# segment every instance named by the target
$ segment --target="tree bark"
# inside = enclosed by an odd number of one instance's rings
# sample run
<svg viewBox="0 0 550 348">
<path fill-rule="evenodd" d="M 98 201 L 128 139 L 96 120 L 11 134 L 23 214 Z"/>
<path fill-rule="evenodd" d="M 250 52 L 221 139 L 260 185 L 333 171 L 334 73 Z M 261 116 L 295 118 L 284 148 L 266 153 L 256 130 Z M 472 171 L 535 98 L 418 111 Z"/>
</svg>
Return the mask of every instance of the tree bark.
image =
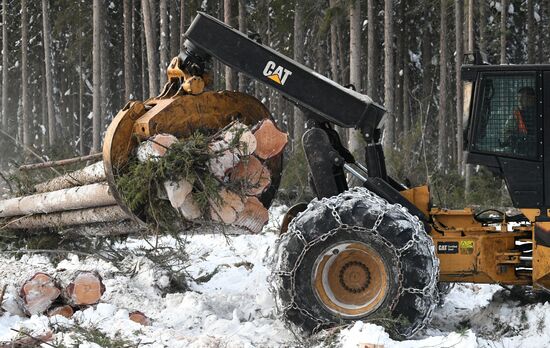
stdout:
<svg viewBox="0 0 550 348">
<path fill-rule="evenodd" d="M 28 93 L 28 34 L 27 1 L 23 0 L 21 2 L 21 53 L 22 51 L 21 60 L 21 78 L 22 92 L 21 96 L 22 104 L 22 120 L 23 144 L 25 148 L 25 152 L 28 153 L 31 145 L 30 122 L 30 102 Z"/>
<path fill-rule="evenodd" d="M 374 73 L 376 65 L 375 60 L 376 41 L 375 32 L 375 17 L 373 0 L 367 0 L 367 17 L 368 21 L 367 28 L 368 33 L 367 36 L 367 50 L 368 54 L 367 59 L 367 85 L 366 87 L 367 93 L 373 100 L 378 101 L 377 90 L 377 85 L 376 83 L 377 79 L 375 73 Z"/>
<path fill-rule="evenodd" d="M 4 131 L 8 131 L 8 92 L 6 87 L 8 84 L 8 68 L 7 70 L 8 62 L 8 32 L 6 22 L 7 24 L 7 16 L 8 9 L 7 4 L 7 0 L 2 0 L 2 62 L 2 87 L 3 85 L 2 94 L 2 128 Z"/>
<path fill-rule="evenodd" d="M 170 1 L 169 4 L 170 39 L 170 59 L 175 57 L 179 54 L 180 50 L 180 43 L 179 45 L 180 37 L 180 29 L 179 2 L 175 1 Z"/>
<path fill-rule="evenodd" d="M 73 172 L 67 173 L 63 175 L 35 185 L 34 188 L 36 193 L 45 193 L 78 186 L 101 182 L 106 180 L 105 173 L 102 160 L 84 168 Z"/>
<path fill-rule="evenodd" d="M 101 71 L 100 82 L 100 97 L 101 113 L 100 132 L 102 133 L 106 128 L 106 124 L 108 121 L 109 111 L 111 100 L 111 96 L 109 83 L 110 77 L 110 63 L 109 52 L 110 32 L 107 30 L 108 26 L 108 18 L 107 13 L 108 9 L 106 6 L 102 6 L 101 11 L 102 24 L 101 35 L 100 58 Z"/>
<path fill-rule="evenodd" d="M 101 141 L 100 137 L 101 131 L 101 92 L 100 86 L 101 82 L 101 56 L 100 58 L 102 25 L 101 11 L 102 1 L 100 0 L 93 0 L 93 50 L 92 54 L 93 66 L 93 130 L 92 153 L 100 152 L 100 147 Z"/>
<path fill-rule="evenodd" d="M 501 7 L 502 7 L 501 11 L 500 34 L 500 64 L 506 64 L 507 62 L 506 54 L 507 40 L 507 20 L 508 0 L 501 0 Z"/>
<path fill-rule="evenodd" d="M 528 56 L 528 64 L 535 64 L 535 40 L 536 42 L 535 33 L 534 7 L 534 0 L 527 0 L 527 20 L 528 36 L 527 40 Z"/>
<path fill-rule="evenodd" d="M 293 46 L 294 60 L 300 63 L 304 64 L 304 51 L 305 31 L 303 19 L 304 15 L 304 4 L 300 1 L 296 1 L 295 5 L 294 22 L 294 35 Z M 300 144 L 305 129 L 304 122 L 304 115 L 301 109 L 297 107 L 294 107 L 294 112 L 293 147 L 294 148 Z"/>
<path fill-rule="evenodd" d="M 359 0 L 355 0 L 350 3 L 349 13 L 350 15 L 350 84 L 352 84 L 359 93 L 362 87 L 361 84 L 361 27 L 362 23 L 361 18 L 361 9 Z M 349 149 L 352 154 L 357 155 L 361 152 L 361 132 L 351 128 L 348 133 L 349 145 Z"/>
<path fill-rule="evenodd" d="M 445 171 L 448 167 L 448 147 L 447 130 L 448 126 L 447 121 L 447 51 L 446 47 L 447 29 L 447 0 L 441 0 L 440 3 L 440 59 L 439 63 L 440 67 L 439 101 L 438 124 L 438 166 Z"/>
<path fill-rule="evenodd" d="M 337 3 L 337 0 L 329 0 L 329 5 L 333 12 L 333 16 L 331 19 L 330 29 L 331 43 L 331 77 L 334 82 L 340 83 L 339 79 L 340 73 L 339 75 L 338 54 L 338 45 L 337 28 L 338 28 L 336 24 L 337 18 L 335 18 L 334 14 Z"/>
<path fill-rule="evenodd" d="M 43 38 L 45 61 L 46 98 L 47 104 L 48 134 L 49 146 L 55 146 L 56 141 L 55 114 L 53 96 L 53 81 L 52 74 L 51 53 L 50 30 L 48 2 L 47 0 L 42 0 L 43 31 Z"/>
<path fill-rule="evenodd" d="M 485 1 L 481 1 L 478 6 L 479 6 L 479 49 L 483 52 L 487 52 L 487 38 L 486 29 L 487 25 L 486 20 L 487 22 L 486 15 L 486 6 Z M 473 21 L 473 13 L 468 13 L 468 21 Z M 473 7 L 472 0 L 468 1 L 469 7 Z M 468 33 L 472 33 L 471 35 L 473 36 L 473 30 L 468 29 Z M 468 39 L 468 44 L 469 46 L 470 39 Z M 473 41 L 472 44 L 473 47 Z"/>
<path fill-rule="evenodd" d="M 245 0 L 238 0 L 238 5 L 239 10 L 238 19 L 239 31 L 246 34 L 247 32 L 247 8 Z M 246 92 L 249 83 L 249 79 L 243 74 L 239 72 L 238 79 L 239 91 Z"/>
<path fill-rule="evenodd" d="M 463 172 L 463 89 L 461 77 L 461 68 L 463 61 L 463 50 L 464 46 L 463 39 L 463 2 L 460 0 L 455 0 L 455 39 L 456 59 L 455 63 L 456 95 L 456 109 L 457 131 L 456 135 L 457 143 L 457 162 L 458 172 L 461 176 Z"/>
<path fill-rule="evenodd" d="M 158 81 L 159 74 L 158 69 L 159 65 L 157 59 L 156 53 L 158 49 L 157 45 L 156 36 L 154 30 L 152 14 L 150 2 L 149 0 L 141 0 L 146 45 L 149 88 L 149 97 L 155 97 L 159 92 L 159 79 Z"/>
<path fill-rule="evenodd" d="M 393 41 L 393 11 L 392 0 L 385 0 L 384 15 L 384 84 L 384 98 L 386 110 L 385 139 L 385 146 L 388 150 L 394 147 L 395 140 L 394 97 L 394 64 Z"/>
<path fill-rule="evenodd" d="M 133 30 L 132 25 L 133 9 L 131 6 L 131 0 L 124 0 L 123 3 L 124 34 L 124 76 L 125 96 L 125 100 L 127 101 L 135 98 L 133 91 L 134 90 L 133 83 Z"/>
<path fill-rule="evenodd" d="M 12 218 L 5 226 L 6 229 L 35 229 L 52 228 L 68 226 L 75 226 L 88 225 L 100 223 L 118 222 L 131 219 L 118 205 L 111 205 L 102 207 L 73 210 L 43 214 L 37 214 L 28 216 Z"/>
<path fill-rule="evenodd" d="M 159 8 L 160 14 L 160 49 L 159 47 L 160 55 L 160 67 L 159 71 L 160 75 L 160 86 L 163 87 L 167 80 L 166 71 L 169 63 L 168 50 L 168 23 L 168 15 L 167 0 L 160 0 L 160 4 Z"/>
<path fill-rule="evenodd" d="M 115 200 L 111 194 L 107 183 L 96 183 L 57 191 L 16 198 L 0 201 L 0 217 L 24 216 L 22 215 L 49 213 L 70 210 L 90 208 L 116 204 Z"/>
<path fill-rule="evenodd" d="M 231 91 L 237 90 L 238 88 L 237 83 L 238 85 L 237 75 L 236 71 L 225 65 L 225 89 Z M 224 7 L 223 5 L 224 15 L 224 21 L 228 26 L 234 27 L 234 16 L 232 7 L 235 1 L 232 0 L 223 0 Z"/>
<path fill-rule="evenodd" d="M 185 5 L 186 1 L 187 0 L 181 0 L 180 3 L 180 51 L 183 52 L 184 50 L 185 34 L 187 23 L 186 18 L 187 14 L 187 10 Z"/>
</svg>

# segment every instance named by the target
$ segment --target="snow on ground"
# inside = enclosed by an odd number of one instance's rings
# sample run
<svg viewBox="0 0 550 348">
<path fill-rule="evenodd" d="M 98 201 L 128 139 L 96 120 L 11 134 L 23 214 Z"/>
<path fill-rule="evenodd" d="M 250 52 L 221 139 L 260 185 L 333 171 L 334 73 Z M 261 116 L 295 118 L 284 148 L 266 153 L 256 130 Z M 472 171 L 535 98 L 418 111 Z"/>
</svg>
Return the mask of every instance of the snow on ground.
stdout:
<svg viewBox="0 0 550 348">
<path fill-rule="evenodd" d="M 284 208 L 276 208 L 272 213 L 273 219 L 262 234 L 253 236 L 245 235 L 228 238 L 218 235 L 195 235 L 188 238 L 187 250 L 191 261 L 188 270 L 190 276 L 204 282 L 191 282 L 189 291 L 164 294 L 170 282 L 166 273 L 147 259 L 134 256 L 126 258 L 121 265 L 116 266 L 108 262 L 71 255 L 55 265 L 43 255 L 29 255 L 18 259 L 5 255 L 0 256 L 0 284 L 8 284 L 3 308 L 8 311 L 0 317 L 0 342 L 8 341 L 18 335 L 13 329 L 39 335 L 52 330 L 56 332 L 54 343 L 69 346 L 78 342 L 75 327 L 96 328 L 110 337 L 126 338 L 145 347 L 284 347 L 309 346 L 313 344 L 295 336 L 276 315 L 268 281 L 272 248 L 276 239 L 276 231 Z M 366 344 L 405 348 L 414 347 L 548 347 L 550 342 L 550 303 L 523 305 L 506 298 L 498 285 L 459 284 L 452 289 L 441 306 L 437 308 L 431 324 L 413 339 L 401 342 L 392 340 L 382 327 L 368 323 L 359 322 L 316 340 L 317 347 L 362 347 Z M 72 318 L 36 316 L 25 318 L 17 310 L 17 291 L 22 282 L 38 271 L 52 273 L 65 284 L 77 270 L 98 270 L 102 276 L 107 290 L 100 304 L 76 313 Z M 152 319 L 152 326 L 142 326 L 129 320 L 128 313 L 137 309 Z M 144 245 L 141 239 L 129 239 L 125 245 L 134 248 Z M 100 347 L 94 343 L 84 343 L 79 347 Z M 168 237 L 160 241 L 168 245 L 173 242 Z"/>
</svg>

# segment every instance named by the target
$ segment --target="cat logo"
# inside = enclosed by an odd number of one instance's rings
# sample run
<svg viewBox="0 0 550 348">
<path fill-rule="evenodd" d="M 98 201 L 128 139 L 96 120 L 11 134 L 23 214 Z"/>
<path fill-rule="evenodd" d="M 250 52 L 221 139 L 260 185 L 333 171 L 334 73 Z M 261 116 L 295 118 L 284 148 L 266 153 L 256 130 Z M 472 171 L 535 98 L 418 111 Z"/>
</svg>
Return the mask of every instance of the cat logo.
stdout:
<svg viewBox="0 0 550 348">
<path fill-rule="evenodd" d="M 282 66 L 278 66 L 274 61 L 268 61 L 263 71 L 263 75 L 270 79 L 276 83 L 282 85 L 284 85 L 287 79 L 293 73 L 287 69 Z"/>
</svg>

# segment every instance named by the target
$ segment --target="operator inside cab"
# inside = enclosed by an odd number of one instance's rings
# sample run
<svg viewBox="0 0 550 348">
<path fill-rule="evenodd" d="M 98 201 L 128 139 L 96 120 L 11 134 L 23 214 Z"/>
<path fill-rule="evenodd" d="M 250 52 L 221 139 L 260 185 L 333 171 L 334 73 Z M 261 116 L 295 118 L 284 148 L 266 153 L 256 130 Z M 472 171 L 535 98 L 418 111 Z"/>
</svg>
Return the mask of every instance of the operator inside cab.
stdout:
<svg viewBox="0 0 550 348">
<path fill-rule="evenodd" d="M 519 89 L 517 95 L 517 107 L 513 109 L 512 114 L 506 122 L 504 129 L 502 145 L 509 148 L 513 153 L 524 155 L 529 155 L 531 151 L 536 151 L 535 144 L 536 146 L 536 94 L 532 87 L 526 86 Z"/>
</svg>

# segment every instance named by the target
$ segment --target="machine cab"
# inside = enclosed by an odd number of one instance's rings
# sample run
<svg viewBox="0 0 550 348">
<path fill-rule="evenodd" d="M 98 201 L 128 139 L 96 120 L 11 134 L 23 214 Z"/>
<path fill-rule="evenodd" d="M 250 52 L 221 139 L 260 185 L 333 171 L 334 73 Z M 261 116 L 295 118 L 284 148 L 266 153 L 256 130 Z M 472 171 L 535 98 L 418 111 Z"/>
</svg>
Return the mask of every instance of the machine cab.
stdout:
<svg viewBox="0 0 550 348">
<path fill-rule="evenodd" d="M 545 176 L 545 170 L 550 170 L 550 141 L 544 142 L 544 134 L 547 129 L 550 133 L 550 115 L 544 115 L 550 111 L 550 97 L 544 95 L 550 93 L 550 88 L 544 88 L 545 83 L 550 84 L 550 65 L 466 65 L 461 68 L 464 84 L 464 97 L 465 137 L 464 148 L 467 152 L 466 163 L 483 165 L 502 177 L 506 183 L 514 206 L 521 208 L 537 208 L 550 206 L 550 172 Z"/>
</svg>

